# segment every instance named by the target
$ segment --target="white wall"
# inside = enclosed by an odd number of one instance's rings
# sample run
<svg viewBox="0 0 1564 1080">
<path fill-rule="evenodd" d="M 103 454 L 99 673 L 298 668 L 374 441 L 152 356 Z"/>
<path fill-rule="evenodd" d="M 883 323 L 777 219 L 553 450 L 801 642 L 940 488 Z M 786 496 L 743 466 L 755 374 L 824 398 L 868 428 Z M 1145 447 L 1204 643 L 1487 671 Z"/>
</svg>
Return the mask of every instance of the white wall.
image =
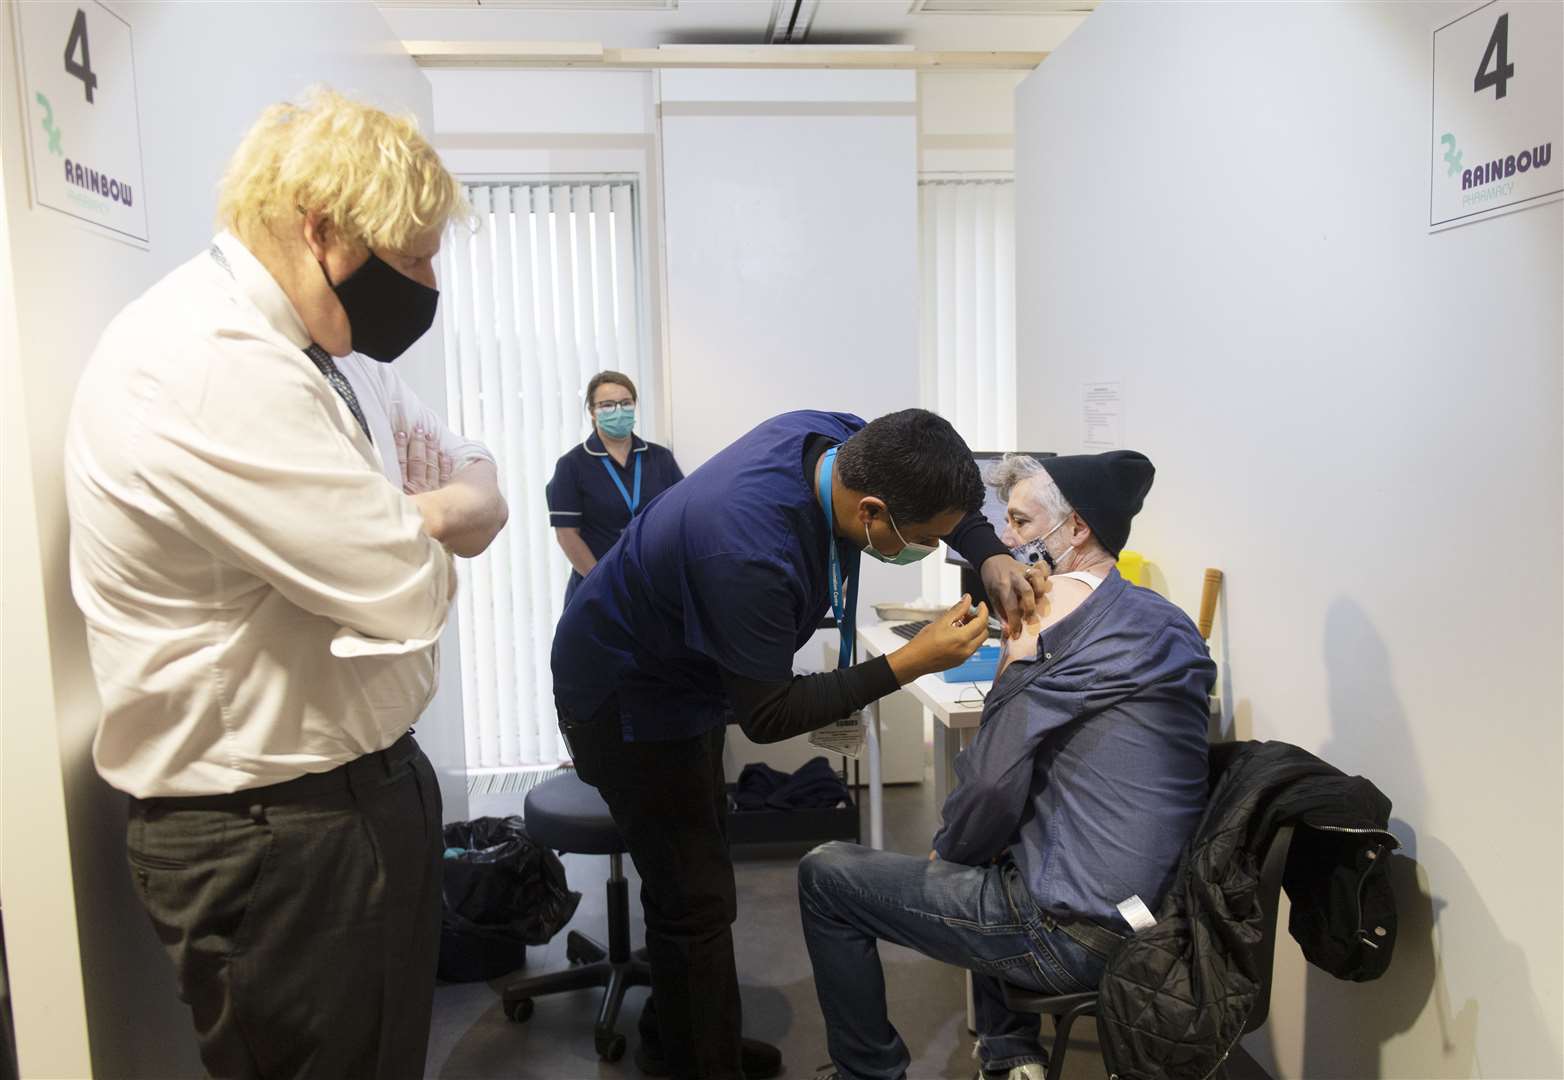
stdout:
<svg viewBox="0 0 1564 1080">
<path fill-rule="evenodd" d="M 687 471 L 764 419 L 791 408 L 850 410 L 868 418 L 917 404 L 918 313 L 915 79 L 903 72 L 668 71 L 660 77 L 667 250 L 669 340 L 673 418 Z"/>
<path fill-rule="evenodd" d="M 1126 399 L 1126 442 L 1150 454 L 1160 471 L 1133 543 L 1163 567 L 1172 598 L 1194 609 L 1204 566 L 1228 571 L 1215 654 L 1239 736 L 1292 741 L 1376 782 L 1394 802 L 1401 936 L 1391 972 L 1375 984 L 1344 984 L 1305 966 L 1284 938 L 1270 1024 L 1248 1042 L 1253 1053 L 1286 1077 L 1561 1076 L 1561 682 L 1561 427 L 1561 206 L 1556 203 L 1431 236 L 1427 231 L 1430 32 L 1471 4 L 1105 5 L 1018 90 L 1018 256 L 1022 442 L 1077 448 L 1082 379 L 1121 378 Z"/>
<path fill-rule="evenodd" d="M 97 780 L 89 754 L 99 710 L 80 620 L 69 593 L 61 456 L 64 425 L 77 377 L 102 328 L 120 308 L 178 263 L 201 251 L 212 233 L 216 183 L 225 157 L 262 107 L 320 81 L 431 121 L 430 90 L 424 77 L 393 42 L 381 15 L 368 3 L 310 5 L 121 3 L 114 6 L 133 26 L 137 71 L 151 249 L 145 252 L 89 233 L 61 214 L 29 206 L 21 124 L 28 122 L 11 69 L 13 11 L 6 5 L 3 92 L 4 290 L 0 290 L 0 342 L 5 354 L 5 626 L 3 847 L 0 880 L 23 1075 L 35 1077 L 200 1075 L 187 1013 L 175 998 L 172 972 L 131 889 L 124 863 L 125 799 Z M 419 737 L 443 770 L 449 810 L 465 810 L 460 716 L 435 708 L 419 725 Z M 437 408 L 443 401 L 439 343 L 433 340 L 399 363 Z"/>
<path fill-rule="evenodd" d="M 919 167 L 922 174 L 969 173 L 1011 173 L 1014 167 L 1015 89 L 1025 77 L 1025 72 L 999 71 L 994 72 L 920 73 L 918 77 L 919 107 Z"/>
</svg>

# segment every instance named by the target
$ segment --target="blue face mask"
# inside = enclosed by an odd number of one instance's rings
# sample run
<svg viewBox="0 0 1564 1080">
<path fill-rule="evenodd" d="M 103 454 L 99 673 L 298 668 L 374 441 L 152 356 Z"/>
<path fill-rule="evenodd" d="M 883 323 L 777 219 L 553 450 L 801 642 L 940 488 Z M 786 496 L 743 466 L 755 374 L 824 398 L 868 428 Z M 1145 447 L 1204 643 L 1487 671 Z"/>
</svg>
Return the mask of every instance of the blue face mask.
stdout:
<svg viewBox="0 0 1564 1080">
<path fill-rule="evenodd" d="M 612 438 L 624 438 L 632 432 L 635 421 L 635 410 L 633 406 L 622 407 L 614 413 L 598 418 L 597 424 L 602 434 Z"/>
<path fill-rule="evenodd" d="M 902 536 L 894 521 L 887 511 L 887 518 L 897 538 L 904 547 L 894 556 L 885 555 L 875 548 L 866 528 L 866 536 L 869 540 L 862 549 L 866 553 L 880 562 L 895 565 L 908 565 L 919 561 L 938 550 L 935 546 L 908 543 Z"/>
</svg>

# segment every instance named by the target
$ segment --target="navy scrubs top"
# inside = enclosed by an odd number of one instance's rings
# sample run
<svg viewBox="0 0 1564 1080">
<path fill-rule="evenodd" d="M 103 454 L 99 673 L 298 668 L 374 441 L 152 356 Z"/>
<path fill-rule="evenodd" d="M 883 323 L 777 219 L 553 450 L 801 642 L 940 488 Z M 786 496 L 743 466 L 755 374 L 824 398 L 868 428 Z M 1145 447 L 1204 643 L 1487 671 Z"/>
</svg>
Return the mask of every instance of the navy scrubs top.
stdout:
<svg viewBox="0 0 1564 1080">
<path fill-rule="evenodd" d="M 828 533 L 824 512 L 803 468 L 804 444 L 816 434 L 841 442 L 866 425 L 856 415 L 796 411 L 768 420 L 723 450 L 641 512 L 581 586 L 557 626 L 551 657 L 555 694 L 561 714 L 584 721 L 616 692 L 624 736 L 635 742 L 693 737 L 726 722 L 731 711 L 721 669 L 763 683 L 790 679 L 794 654 L 807 642 L 829 610 Z"/>
<path fill-rule="evenodd" d="M 644 510 L 655 497 L 684 478 L 670 449 L 632 436 L 632 451 L 623 467 L 607 452 L 596 429 L 585 441 L 560 457 L 546 492 L 551 528 L 578 528 L 593 557 L 601 561 L 633 518 L 624 495 L 604 467 L 605 461 L 612 468 L 627 492 L 635 494 L 634 474 L 637 459 L 641 459 L 641 494 L 638 510 Z M 572 571 L 566 594 L 567 605 L 583 579 L 579 573 Z"/>
</svg>

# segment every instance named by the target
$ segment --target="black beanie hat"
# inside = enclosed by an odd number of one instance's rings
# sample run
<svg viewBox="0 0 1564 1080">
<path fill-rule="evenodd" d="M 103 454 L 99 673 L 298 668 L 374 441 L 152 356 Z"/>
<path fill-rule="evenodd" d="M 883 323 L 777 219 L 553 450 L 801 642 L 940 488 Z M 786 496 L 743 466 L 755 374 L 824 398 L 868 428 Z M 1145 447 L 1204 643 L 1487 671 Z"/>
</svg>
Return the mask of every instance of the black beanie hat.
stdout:
<svg viewBox="0 0 1564 1080">
<path fill-rule="evenodd" d="M 1144 497 L 1152 486 L 1155 470 L 1148 458 L 1137 451 L 1118 450 L 1095 454 L 1061 456 L 1042 459 L 1040 463 L 1056 484 L 1065 498 L 1087 523 L 1097 540 L 1116 558 L 1129 538 L 1131 520 L 1142 508 Z"/>
</svg>

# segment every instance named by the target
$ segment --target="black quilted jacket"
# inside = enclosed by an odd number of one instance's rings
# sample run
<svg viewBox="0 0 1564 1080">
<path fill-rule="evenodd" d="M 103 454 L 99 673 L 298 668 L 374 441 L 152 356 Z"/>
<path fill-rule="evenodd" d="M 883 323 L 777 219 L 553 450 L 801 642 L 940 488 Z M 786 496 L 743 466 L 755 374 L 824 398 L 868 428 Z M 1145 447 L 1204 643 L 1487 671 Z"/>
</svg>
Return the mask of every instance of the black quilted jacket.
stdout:
<svg viewBox="0 0 1564 1080">
<path fill-rule="evenodd" d="M 1388 967 L 1397 923 L 1385 857 L 1399 842 L 1386 830 L 1391 802 L 1367 779 L 1347 776 L 1300 748 L 1278 742 L 1243 742 L 1213 747 L 1211 800 L 1153 926 L 1128 939 L 1109 962 L 1100 988 L 1098 1027 L 1105 1064 L 1115 1080 L 1204 1080 L 1221 1065 L 1243 1032 L 1260 982 L 1250 950 L 1262 935 L 1257 893 L 1260 864 L 1278 827 L 1296 825 L 1283 882 L 1293 906 L 1289 929 L 1310 961 L 1338 977 L 1362 981 L 1378 977 Z"/>
</svg>

